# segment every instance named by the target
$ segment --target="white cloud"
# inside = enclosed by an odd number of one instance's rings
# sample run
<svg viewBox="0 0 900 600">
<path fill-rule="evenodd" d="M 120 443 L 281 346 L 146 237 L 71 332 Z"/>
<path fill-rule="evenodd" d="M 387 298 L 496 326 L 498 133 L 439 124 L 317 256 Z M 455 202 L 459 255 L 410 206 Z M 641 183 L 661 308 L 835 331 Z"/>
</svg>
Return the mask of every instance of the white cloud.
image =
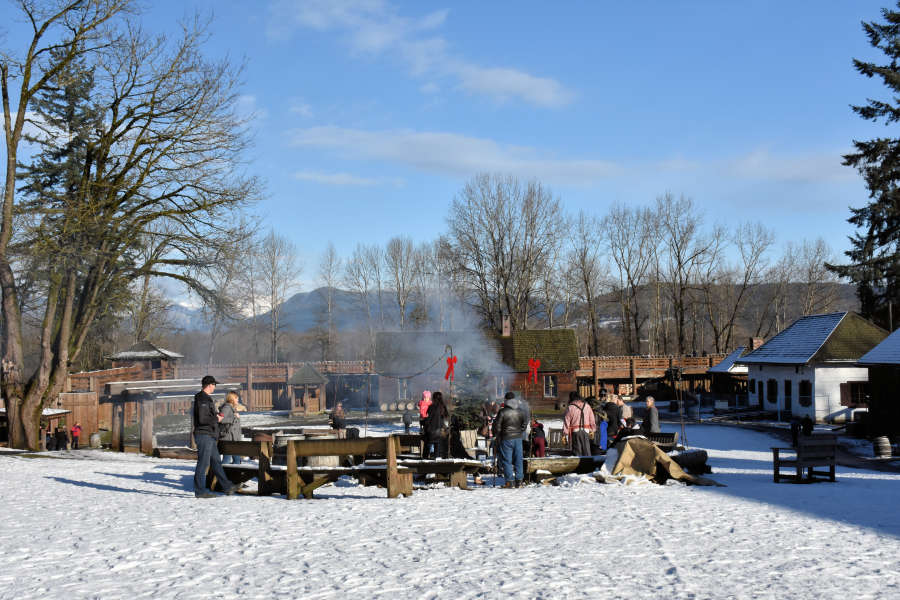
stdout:
<svg viewBox="0 0 900 600">
<path fill-rule="evenodd" d="M 291 103 L 289 109 L 290 112 L 298 115 L 305 118 L 312 118 L 313 114 L 312 107 L 308 104 L 304 102 L 300 99 L 294 99 Z"/>
<path fill-rule="evenodd" d="M 362 177 L 346 173 L 328 173 L 309 171 L 301 171 L 294 173 L 294 177 L 299 180 L 312 182 L 326 185 L 349 186 L 364 186 L 393 185 L 398 187 L 403 185 L 402 179 L 396 178 L 389 179 L 379 178 L 370 178 Z"/>
<path fill-rule="evenodd" d="M 432 95 L 430 94 L 435 94 L 439 92 L 440 88 L 435 82 L 429 82 L 424 84 L 419 88 L 422 93 Z"/>
<path fill-rule="evenodd" d="M 549 107 L 565 106 L 574 99 L 574 94 L 559 82 L 551 78 L 536 76 L 514 68 L 481 66 L 453 54 L 444 38 L 434 34 L 447 20 L 448 10 L 434 11 L 422 17 L 412 18 L 399 15 L 395 6 L 383 0 L 280 0 L 271 5 L 269 32 L 270 37 L 284 39 L 289 37 L 295 28 L 306 28 L 321 31 L 337 31 L 343 33 L 352 51 L 371 56 L 392 53 L 404 61 L 414 76 L 448 77 L 457 81 L 460 88 L 472 93 L 487 95 L 501 102 L 517 98 L 538 106 Z"/>
<path fill-rule="evenodd" d="M 758 149 L 726 162 L 724 166 L 727 172 L 738 177 L 786 182 L 806 183 L 846 181 L 857 177 L 854 170 L 842 165 L 842 153 L 838 151 L 831 153 L 822 153 L 802 155 L 776 155 L 765 149 Z"/>
<path fill-rule="evenodd" d="M 334 127 L 315 127 L 294 130 L 289 133 L 291 144 L 295 146 L 330 150 L 342 158 L 393 162 L 424 171 L 466 177 L 478 172 L 491 171 L 510 173 L 529 178 L 535 177 L 552 182 L 584 184 L 601 180 L 621 174 L 622 168 L 614 162 L 596 159 L 583 159 L 567 160 L 543 155 L 533 148 L 501 144 L 493 140 L 442 132 L 419 132 L 406 130 L 372 131 Z"/>
<path fill-rule="evenodd" d="M 237 114 L 244 118 L 257 119 L 261 120 L 267 118 L 268 114 L 267 110 L 259 106 L 257 97 L 253 95 L 240 95 L 236 101 L 236 110 Z"/>
</svg>

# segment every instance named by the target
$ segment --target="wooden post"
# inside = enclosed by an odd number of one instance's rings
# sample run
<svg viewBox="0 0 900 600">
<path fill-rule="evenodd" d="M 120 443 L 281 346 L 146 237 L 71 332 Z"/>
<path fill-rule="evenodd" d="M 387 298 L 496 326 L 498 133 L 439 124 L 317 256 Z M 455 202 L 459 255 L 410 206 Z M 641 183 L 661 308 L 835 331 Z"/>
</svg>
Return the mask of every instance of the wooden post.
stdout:
<svg viewBox="0 0 900 600">
<path fill-rule="evenodd" d="M 125 395 L 121 394 L 113 401 L 112 408 L 111 441 L 111 449 L 121 452 L 124 450 L 123 441 L 124 417 L 124 409 Z"/>
<path fill-rule="evenodd" d="M 631 384 L 631 394 L 633 397 L 636 393 L 636 379 L 637 381 L 635 362 L 635 358 L 631 357 L 629 362 L 630 366 Z"/>
<path fill-rule="evenodd" d="M 401 492 L 401 488 L 400 481 L 397 470 L 397 450 L 399 443 L 399 439 L 394 435 L 390 435 L 385 438 L 386 447 L 385 451 L 386 461 L 386 476 L 387 496 L 390 498 L 395 498 L 399 496 Z"/>
<path fill-rule="evenodd" d="M 261 496 L 266 495 L 271 495 L 275 490 L 273 489 L 274 485 L 273 479 L 270 468 L 273 450 L 273 446 L 272 442 L 263 441 L 259 441 L 260 447 L 260 455 L 258 458 L 258 490 L 257 494 Z"/>
<path fill-rule="evenodd" d="M 598 399 L 600 398 L 601 394 L 599 387 L 599 374 L 598 361 L 597 357 L 592 357 L 593 391 L 593 396 Z M 577 384 L 577 378 L 576 380 L 576 386 Z"/>
<path fill-rule="evenodd" d="M 152 456 L 153 448 L 152 438 L 153 434 L 155 399 L 155 394 L 149 393 L 145 393 L 141 395 L 140 404 L 140 425 L 139 442 L 140 452 Z"/>
<path fill-rule="evenodd" d="M 286 494 L 288 499 L 298 499 L 300 492 L 300 481 L 297 466 L 297 452 L 294 440 L 288 440 L 286 448 L 287 452 L 286 461 Z"/>
<path fill-rule="evenodd" d="M 252 366 L 249 362 L 246 369 L 247 371 L 246 377 L 247 393 L 247 405 L 249 410 L 256 410 L 254 397 L 253 392 L 253 381 Z"/>
</svg>

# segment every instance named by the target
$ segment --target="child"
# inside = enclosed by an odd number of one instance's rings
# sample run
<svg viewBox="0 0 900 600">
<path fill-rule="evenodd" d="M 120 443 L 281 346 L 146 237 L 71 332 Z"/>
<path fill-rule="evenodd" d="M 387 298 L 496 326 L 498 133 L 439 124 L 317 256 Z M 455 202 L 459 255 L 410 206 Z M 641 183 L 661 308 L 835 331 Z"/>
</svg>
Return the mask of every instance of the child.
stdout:
<svg viewBox="0 0 900 600">
<path fill-rule="evenodd" d="M 537 457 L 545 457 L 546 451 L 546 439 L 543 424 L 532 418 L 531 425 L 531 442 L 532 454 Z"/>
</svg>

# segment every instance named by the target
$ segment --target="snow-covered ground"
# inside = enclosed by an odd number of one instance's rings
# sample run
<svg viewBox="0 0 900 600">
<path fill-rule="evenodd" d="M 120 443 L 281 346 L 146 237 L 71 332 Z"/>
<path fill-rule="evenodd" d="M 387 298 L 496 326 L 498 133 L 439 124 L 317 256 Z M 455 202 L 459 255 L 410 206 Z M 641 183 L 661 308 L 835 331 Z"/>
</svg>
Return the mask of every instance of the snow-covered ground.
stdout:
<svg viewBox="0 0 900 600">
<path fill-rule="evenodd" d="M 691 426 L 687 433 L 691 446 L 709 449 L 713 478 L 728 487 L 709 487 L 597 484 L 588 477 L 570 476 L 558 487 L 531 486 L 517 491 L 481 486 L 468 491 L 435 487 L 417 490 L 411 498 L 388 500 L 383 489 L 358 487 L 349 480 L 319 489 L 315 501 L 247 496 L 195 500 L 192 489 L 193 463 L 87 450 L 36 458 L 0 454 L 0 598 L 345 598 L 635 598 L 900 598 L 900 475 L 838 468 L 838 482 L 801 485 L 772 483 L 770 445 L 781 445 L 767 434 L 722 426 Z"/>
</svg>

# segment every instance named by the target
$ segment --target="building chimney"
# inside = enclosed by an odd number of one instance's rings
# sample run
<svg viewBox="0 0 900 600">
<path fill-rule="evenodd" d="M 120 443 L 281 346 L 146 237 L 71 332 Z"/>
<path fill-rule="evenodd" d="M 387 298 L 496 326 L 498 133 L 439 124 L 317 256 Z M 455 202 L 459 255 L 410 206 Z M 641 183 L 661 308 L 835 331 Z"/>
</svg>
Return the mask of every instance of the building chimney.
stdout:
<svg viewBox="0 0 900 600">
<path fill-rule="evenodd" d="M 511 321 L 509 315 L 504 314 L 502 318 L 502 337 L 511 337 Z"/>
<path fill-rule="evenodd" d="M 749 337 L 749 343 L 748 347 L 751 352 L 763 345 L 763 338 L 759 337 Z"/>
</svg>

